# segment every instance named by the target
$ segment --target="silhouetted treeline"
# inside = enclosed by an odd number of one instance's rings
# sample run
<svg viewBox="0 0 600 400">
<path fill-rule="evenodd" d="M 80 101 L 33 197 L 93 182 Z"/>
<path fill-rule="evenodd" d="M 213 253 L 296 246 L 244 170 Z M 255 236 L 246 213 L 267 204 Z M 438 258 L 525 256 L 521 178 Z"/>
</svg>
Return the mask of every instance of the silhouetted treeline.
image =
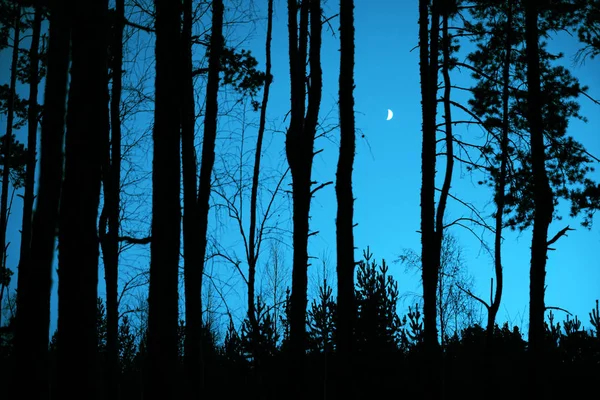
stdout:
<svg viewBox="0 0 600 400">
<path fill-rule="evenodd" d="M 395 313 L 399 296 L 396 282 L 388 275 L 385 261 L 380 265 L 367 258 L 359 265 L 355 294 L 358 310 L 353 336 L 355 341 L 350 381 L 336 382 L 336 372 L 339 367 L 334 322 L 336 307 L 331 288 L 325 279 L 307 312 L 308 348 L 306 354 L 306 373 L 305 388 L 307 396 L 312 399 L 336 398 L 335 385 L 340 384 L 359 398 L 383 398 L 394 392 L 412 398 L 422 398 L 424 357 L 422 315 L 417 305 L 401 318 Z M 247 317 L 238 328 L 232 322 L 225 331 L 205 325 L 202 330 L 202 339 L 206 393 L 213 393 L 222 398 L 252 398 L 279 399 L 288 397 L 287 364 L 290 360 L 289 313 L 285 313 L 276 321 L 273 314 L 261 299 L 257 298 L 258 331 L 257 337 L 261 363 L 252 361 L 251 325 Z M 528 379 L 526 372 L 527 343 L 523 337 L 521 328 L 506 324 L 494 328 L 493 370 L 486 369 L 486 328 L 478 324 L 467 327 L 445 339 L 442 360 L 442 385 L 447 398 L 480 398 L 488 374 L 494 374 L 499 383 L 492 391 L 493 398 L 525 398 Z M 552 313 L 545 328 L 543 373 L 544 383 L 549 389 L 547 398 L 562 398 L 564 392 L 577 396 L 595 390 L 600 372 L 600 323 L 597 304 L 589 315 L 592 330 L 585 330 L 577 316 L 558 323 Z M 121 318 L 118 337 L 119 351 L 119 382 L 121 399 L 143 399 L 144 386 L 148 384 L 148 361 L 147 330 L 133 325 L 126 315 Z M 104 372 L 107 365 L 107 324 L 104 302 L 98 298 L 96 319 L 98 352 L 97 367 L 98 400 L 107 398 L 105 391 Z M 12 323 L 2 331 L 0 351 L 1 375 L 5 391 L 12 384 L 13 328 Z M 184 385 L 183 362 L 186 324 L 181 319 L 178 331 L 178 361 L 175 373 L 177 385 Z M 56 388 L 57 336 L 56 332 L 50 343 L 51 396 Z"/>
</svg>

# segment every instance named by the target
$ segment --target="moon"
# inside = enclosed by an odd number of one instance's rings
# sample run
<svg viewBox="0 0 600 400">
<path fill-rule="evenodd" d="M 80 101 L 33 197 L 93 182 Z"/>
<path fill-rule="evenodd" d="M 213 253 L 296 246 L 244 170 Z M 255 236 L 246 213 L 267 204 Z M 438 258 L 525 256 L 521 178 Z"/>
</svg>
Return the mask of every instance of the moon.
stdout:
<svg viewBox="0 0 600 400">
<path fill-rule="evenodd" d="M 387 119 L 386 120 L 388 121 L 392 119 L 393 118 L 393 114 L 392 110 L 388 109 Z"/>
</svg>

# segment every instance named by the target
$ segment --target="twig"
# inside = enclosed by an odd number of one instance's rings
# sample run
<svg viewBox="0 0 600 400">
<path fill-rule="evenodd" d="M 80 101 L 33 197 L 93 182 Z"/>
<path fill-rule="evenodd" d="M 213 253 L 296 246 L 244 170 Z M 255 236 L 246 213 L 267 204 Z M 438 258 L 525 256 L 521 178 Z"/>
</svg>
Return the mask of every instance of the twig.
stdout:
<svg viewBox="0 0 600 400">
<path fill-rule="evenodd" d="M 311 190 L 311 197 L 319 190 L 329 185 L 333 184 L 333 181 L 328 181 L 316 187 L 315 189 Z"/>
</svg>

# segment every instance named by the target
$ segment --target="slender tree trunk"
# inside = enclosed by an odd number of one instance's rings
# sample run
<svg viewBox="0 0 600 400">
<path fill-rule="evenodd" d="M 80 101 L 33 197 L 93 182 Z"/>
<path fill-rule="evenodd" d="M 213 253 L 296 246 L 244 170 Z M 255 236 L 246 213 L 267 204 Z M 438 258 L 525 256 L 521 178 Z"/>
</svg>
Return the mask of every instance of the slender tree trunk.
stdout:
<svg viewBox="0 0 600 400">
<path fill-rule="evenodd" d="M 353 208 L 354 202 L 352 186 L 352 176 L 355 153 L 354 85 L 354 0 L 340 0 L 340 59 L 339 94 L 340 132 L 340 144 L 339 157 L 336 176 L 336 196 L 338 205 L 336 223 L 337 268 L 338 294 L 337 347 L 340 358 L 340 375 L 338 379 L 338 398 L 353 392 L 344 388 L 351 377 L 352 367 L 353 331 L 356 309 L 354 295 L 354 270 L 355 266 L 353 226 Z"/>
<path fill-rule="evenodd" d="M 107 330 L 106 349 L 107 353 L 106 366 L 106 394 L 108 399 L 119 399 L 119 390 L 118 297 L 119 234 L 120 202 L 121 135 L 121 128 L 120 107 L 122 87 L 123 36 L 124 22 L 124 0 L 116 0 L 116 6 L 111 38 L 112 60 L 112 92 L 110 106 L 110 139 L 107 131 L 105 136 L 103 173 L 104 205 L 100 220 L 100 236 L 105 274 L 106 290 L 106 310 Z"/>
<path fill-rule="evenodd" d="M 49 20 L 49 40 L 47 73 L 45 87 L 45 112 L 42 122 L 40 166 L 37 201 L 37 206 L 33 216 L 31 239 L 31 256 L 25 269 L 19 270 L 15 348 L 17 364 L 17 385 L 19 397 L 37 399 L 48 398 L 49 393 L 48 376 L 48 339 L 50 319 L 50 301 L 52 268 L 55 246 L 55 236 L 58 223 L 58 213 L 63 171 L 63 143 L 65 120 L 69 57 L 69 27 L 66 17 L 66 1 L 57 1 L 52 5 Z"/>
<path fill-rule="evenodd" d="M 433 262 L 436 267 L 436 283 L 439 287 L 440 304 L 442 303 L 443 289 L 440 273 L 441 269 L 442 246 L 444 234 L 444 217 L 452 181 L 454 162 L 452 118 L 451 113 L 451 81 L 449 72 L 451 60 L 450 53 L 451 37 L 448 31 L 448 22 L 449 18 L 448 9 L 444 7 L 444 12 L 442 16 L 442 72 L 444 83 L 444 92 L 443 97 L 446 156 L 445 174 L 435 218 L 435 253 Z M 443 398 L 445 391 L 445 368 L 443 364 L 444 359 L 441 350 L 443 351 L 445 330 L 445 321 L 442 308 L 440 310 L 441 348 L 436 349 L 432 365 L 433 371 L 432 380 L 440 379 L 440 388 Z M 433 45 L 437 37 L 437 29 L 432 28 L 432 50 L 430 64 L 435 65 L 437 61 L 433 61 L 433 55 L 437 53 L 437 47 Z M 432 14 L 434 25 L 440 19 L 435 8 Z M 432 73 L 430 83 L 437 85 L 437 73 Z M 431 385 L 435 389 L 436 385 Z M 434 118 L 434 127 L 436 126 Z"/>
<path fill-rule="evenodd" d="M 422 276 L 424 305 L 423 309 L 424 319 L 424 340 L 427 357 L 426 365 L 425 383 L 429 398 L 439 398 L 439 389 L 438 362 L 437 355 L 439 347 L 437 335 L 436 301 L 438 276 L 440 265 L 440 256 L 441 231 L 436 231 L 435 196 L 436 138 L 436 122 L 438 63 L 439 17 L 437 10 L 437 0 L 433 0 L 431 7 L 432 21 L 430 31 L 428 20 L 428 0 L 420 0 L 419 7 L 420 76 L 421 80 L 423 131 L 422 154 L 421 220 L 422 250 Z"/>
<path fill-rule="evenodd" d="M 185 287 L 186 321 L 185 329 L 184 358 L 186 376 L 187 394 L 190 399 L 199 399 L 203 384 L 202 345 L 201 346 L 202 318 L 201 293 L 202 279 L 202 263 L 199 257 L 197 215 L 197 161 L 195 149 L 195 109 L 192 56 L 192 48 L 193 0 L 184 0 L 183 6 L 182 53 L 182 81 L 181 128 L 182 150 L 183 194 L 183 208 L 184 283 Z"/>
<path fill-rule="evenodd" d="M 288 19 L 291 92 L 291 121 L 286 137 L 286 153 L 292 177 L 293 221 L 293 261 L 290 330 L 291 363 L 290 378 L 296 395 L 301 397 L 304 389 L 304 371 L 306 340 L 306 326 L 308 247 L 310 202 L 312 197 L 311 184 L 311 173 L 314 154 L 314 143 L 322 91 L 322 74 L 320 62 L 321 32 L 321 9 L 319 0 L 303 0 L 300 5 L 300 25 L 299 30 L 297 22 L 298 5 L 294 0 L 288 0 Z M 306 60 L 308 47 L 309 17 L 310 15 L 310 52 L 309 57 L 310 75 L 308 87 L 308 103 L 305 109 Z"/>
<path fill-rule="evenodd" d="M 508 2 L 505 45 L 505 56 L 503 68 L 503 75 L 502 102 L 503 110 L 502 131 L 500 144 L 501 158 L 501 163 L 499 175 L 496 187 L 495 199 L 497 208 L 495 218 L 494 259 L 494 263 L 496 282 L 496 288 L 493 299 L 488 310 L 488 319 L 486 332 L 488 347 L 492 347 L 495 321 L 501 302 L 503 287 L 503 271 L 501 254 L 502 244 L 503 218 L 504 216 L 506 181 L 508 165 L 508 147 L 510 123 L 509 108 L 509 99 L 510 73 L 512 46 L 512 4 Z"/>
<path fill-rule="evenodd" d="M 99 245 L 97 225 L 101 183 L 101 168 L 104 155 L 102 151 L 109 127 L 108 114 L 107 25 L 108 0 L 95 0 L 87 2 L 75 2 L 72 7 L 72 50 L 71 79 L 68 101 L 67 128 L 65 148 L 65 170 L 63 190 L 60 203 L 59 256 L 59 287 L 58 350 L 59 398 L 90 397 L 96 394 L 97 366 L 97 328 L 96 324 Z"/>
<path fill-rule="evenodd" d="M 29 69 L 29 90 L 28 113 L 28 128 L 26 172 L 24 194 L 20 251 L 19 270 L 19 274 L 24 276 L 28 273 L 25 270 L 29 267 L 29 260 L 31 245 L 31 237 L 34 194 L 35 171 L 36 165 L 37 133 L 38 121 L 38 105 L 37 101 L 38 93 L 39 69 L 39 46 L 42 16 L 42 11 L 40 7 L 36 7 L 34 11 L 34 18 L 32 26 L 32 30 L 31 45 L 29 53 L 30 68 Z"/>
<path fill-rule="evenodd" d="M 531 393 L 541 394 L 544 388 L 542 383 L 544 376 L 542 357 L 543 357 L 544 321 L 545 306 L 544 301 L 548 229 L 553 213 L 553 193 L 549 185 L 545 164 L 545 155 L 540 98 L 541 94 L 540 81 L 538 17 L 537 3 L 533 0 L 527 0 L 525 4 L 525 12 L 527 60 L 528 108 L 527 117 L 531 134 L 531 152 L 533 183 L 534 211 L 533 234 L 531 252 L 530 285 L 529 346 L 531 364 L 530 371 Z"/>
<path fill-rule="evenodd" d="M 178 356 L 178 279 L 181 213 L 180 206 L 180 101 L 181 92 L 179 88 L 181 68 L 180 63 L 181 54 L 180 50 L 181 6 L 180 2 L 167 0 L 155 0 L 156 20 L 156 49 L 155 106 L 153 168 L 152 232 L 150 269 L 148 347 L 149 361 L 149 384 L 147 396 L 151 398 L 177 398 L 176 372 Z"/>
<path fill-rule="evenodd" d="M 260 234 L 257 239 L 257 225 L 256 223 L 258 210 L 257 203 L 263 140 L 266 123 L 266 114 L 269 96 L 269 92 L 272 79 L 271 72 L 271 46 L 272 32 L 273 0 L 268 0 L 267 24 L 266 45 L 265 43 L 266 66 L 265 72 L 266 78 L 263 92 L 255 157 L 253 173 L 251 193 L 249 239 L 248 260 L 249 273 L 248 274 L 248 317 L 252 327 L 252 340 L 255 365 L 258 374 L 257 378 L 260 387 L 262 378 L 259 364 L 262 356 L 256 352 L 259 350 L 258 341 L 259 330 L 255 305 L 255 285 L 256 269 L 262 238 Z"/>
<path fill-rule="evenodd" d="M 197 203 L 196 225 L 198 230 L 197 236 L 198 258 L 199 271 L 196 271 L 194 291 L 189 294 L 194 297 L 196 314 L 190 317 L 195 318 L 194 325 L 198 336 L 189 340 L 195 340 L 199 343 L 201 339 L 202 315 L 201 293 L 202 287 L 202 280 L 207 243 L 208 220 L 210 205 L 211 182 L 215 156 L 215 148 L 217 128 L 219 78 L 221 67 L 221 53 L 224 45 L 223 36 L 223 20 L 224 8 L 222 0 L 213 0 L 212 5 L 212 21 L 208 79 L 206 93 L 206 111 L 204 125 L 204 131 Z M 204 383 L 203 371 L 199 369 L 200 377 L 200 386 L 203 387 Z M 200 369 L 202 364 L 197 364 Z"/>
<path fill-rule="evenodd" d="M 452 176 L 454 164 L 453 136 L 453 132 L 451 110 L 451 87 L 452 85 L 449 72 L 451 67 L 451 59 L 450 54 L 451 38 L 448 31 L 448 21 L 450 16 L 444 13 L 442 27 L 442 52 L 443 60 L 442 71 L 444 83 L 444 93 L 443 97 L 446 158 L 445 173 L 438 206 L 436 213 L 436 256 L 438 284 L 440 285 L 440 296 L 443 295 L 440 272 L 441 268 L 442 246 L 444 231 L 443 219 L 444 217 L 452 181 Z M 440 316 L 442 331 L 444 326 L 440 309 Z M 440 340 L 444 341 L 443 336 Z M 433 80 L 429 82 L 437 82 Z"/>
<path fill-rule="evenodd" d="M 7 102 L 7 122 L 3 148 L 4 160 L 2 179 L 2 192 L 0 198 L 0 271 L 4 271 L 6 267 L 6 235 L 8 215 L 8 197 L 10 173 L 10 158 L 12 141 L 12 133 L 14 121 L 14 107 L 16 92 L 17 70 L 18 62 L 21 22 L 21 9 L 20 5 L 16 5 L 15 17 L 13 28 L 14 32 L 13 41 L 13 49 L 12 53 L 10 78 L 9 95 Z M 0 303 L 0 313 L 2 312 Z"/>
</svg>

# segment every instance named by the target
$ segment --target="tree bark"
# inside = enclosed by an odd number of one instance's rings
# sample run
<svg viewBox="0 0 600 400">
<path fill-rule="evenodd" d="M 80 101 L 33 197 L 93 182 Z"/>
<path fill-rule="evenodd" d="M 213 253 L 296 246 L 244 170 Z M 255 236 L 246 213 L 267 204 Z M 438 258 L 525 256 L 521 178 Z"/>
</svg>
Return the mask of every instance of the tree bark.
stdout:
<svg viewBox="0 0 600 400">
<path fill-rule="evenodd" d="M 540 81 L 538 17 L 537 3 L 533 0 L 527 0 L 525 4 L 525 11 L 527 62 L 527 83 L 528 87 L 527 100 L 527 115 L 531 137 L 531 155 L 533 180 L 534 216 L 531 255 L 530 282 L 529 344 L 531 393 L 541 393 L 544 389 L 543 383 L 544 375 L 542 359 L 543 355 L 544 323 L 545 306 L 544 301 L 547 249 L 547 241 L 548 229 L 553 213 L 553 193 L 550 187 L 545 166 L 545 153 L 540 98 L 541 94 Z"/>
<path fill-rule="evenodd" d="M 106 349 L 107 353 L 106 366 L 106 396 L 110 399 L 119 399 L 119 385 L 118 302 L 118 273 L 119 259 L 120 195 L 121 143 L 121 127 L 120 108 L 122 85 L 123 40 L 124 18 L 124 0 L 116 0 L 116 5 L 111 37 L 112 63 L 111 67 L 112 75 L 112 92 L 110 100 L 110 138 L 107 131 L 104 140 L 105 144 L 103 148 L 104 154 L 103 172 L 104 204 L 100 220 L 100 240 L 103 254 L 106 288 L 106 316 L 107 328 Z"/>
<path fill-rule="evenodd" d="M 58 213 L 63 171 L 63 143 L 65 120 L 69 57 L 69 27 L 66 17 L 66 1 L 58 1 L 52 4 L 49 20 L 49 40 L 47 73 L 45 85 L 45 111 L 41 124 L 41 143 L 40 168 L 37 199 L 38 203 L 33 216 L 31 235 L 31 250 L 27 265 L 23 270 L 19 269 L 15 342 L 17 384 L 18 396 L 25 398 L 48 398 L 49 392 L 48 369 L 48 338 L 50 319 L 50 303 L 52 267 L 54 254 L 56 229 L 58 222 Z"/>
<path fill-rule="evenodd" d="M 155 117 L 153 135 L 154 147 L 152 176 L 153 182 L 151 258 L 150 269 L 148 346 L 149 362 L 149 383 L 147 397 L 152 398 L 177 398 L 176 372 L 178 353 L 178 281 L 181 212 L 180 207 L 180 102 L 179 75 L 181 73 L 180 56 L 181 3 L 167 0 L 155 0 L 156 20 L 156 38 Z"/>
<path fill-rule="evenodd" d="M 352 186 L 352 176 L 355 153 L 354 85 L 354 0 L 340 0 L 340 59 L 339 94 L 340 132 L 340 146 L 335 188 L 338 205 L 336 223 L 337 272 L 338 307 L 337 312 L 337 349 L 340 356 L 340 375 L 338 379 L 338 397 L 341 398 L 352 390 L 345 390 L 343 382 L 351 382 L 353 339 L 353 329 L 356 311 L 354 295 L 354 271 L 355 267 L 353 225 L 353 208 L 354 202 Z"/>
<path fill-rule="evenodd" d="M 58 382 L 59 398 L 69 398 L 95 395 L 97 375 L 97 333 L 96 320 L 99 248 L 97 225 L 101 183 L 101 168 L 104 155 L 102 149 L 109 128 L 108 111 L 107 27 L 108 0 L 96 0 L 88 2 L 77 2 L 72 5 L 72 47 L 71 80 L 68 99 L 67 130 L 65 148 L 65 169 L 63 189 L 60 204 L 59 248 L 58 363 Z"/>
</svg>

